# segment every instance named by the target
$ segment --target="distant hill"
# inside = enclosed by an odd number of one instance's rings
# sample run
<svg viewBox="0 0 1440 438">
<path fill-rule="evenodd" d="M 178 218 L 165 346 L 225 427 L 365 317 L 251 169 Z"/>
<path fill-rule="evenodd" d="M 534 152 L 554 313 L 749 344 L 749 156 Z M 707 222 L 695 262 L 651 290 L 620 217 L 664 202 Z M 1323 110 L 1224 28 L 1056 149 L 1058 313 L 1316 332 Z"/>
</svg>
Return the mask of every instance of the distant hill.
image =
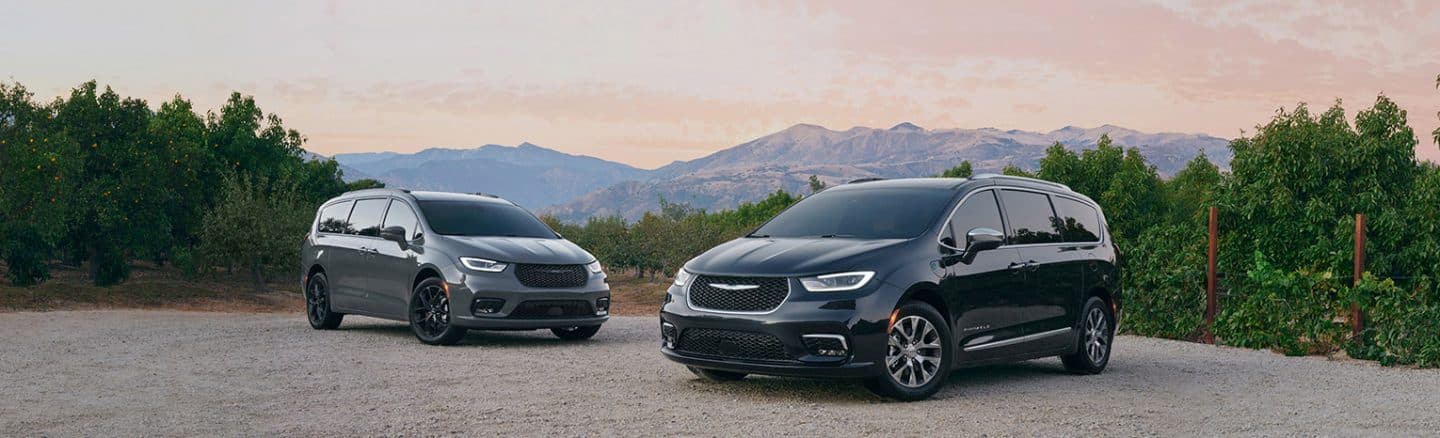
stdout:
<svg viewBox="0 0 1440 438">
<path fill-rule="evenodd" d="M 679 161 L 653 171 L 647 180 L 626 181 L 541 210 L 568 221 L 581 221 L 593 215 L 618 214 L 631 219 L 657 209 L 659 197 L 712 210 L 732 207 L 744 201 L 758 200 L 778 188 L 800 193 L 808 190 L 806 181 L 812 173 L 831 185 L 863 177 L 907 177 L 930 176 L 969 160 L 977 172 L 997 172 L 1009 164 L 1035 169 L 1046 148 L 1058 141 L 1073 150 L 1093 148 L 1100 137 L 1107 134 L 1118 144 L 1138 148 L 1162 175 L 1172 175 L 1201 152 L 1225 170 L 1231 157 L 1227 140 L 1202 134 L 1144 133 L 1112 125 L 1090 128 L 1067 127 L 1045 133 L 987 128 L 927 130 L 908 122 L 886 129 L 859 127 L 838 131 L 804 123 L 691 161 Z"/>
<path fill-rule="evenodd" d="M 471 149 L 432 148 L 411 154 L 388 152 L 339 154 L 334 157 L 339 163 L 385 183 L 391 187 L 461 192 L 484 192 L 498 195 L 529 208 L 540 208 L 565 202 L 601 188 L 624 181 L 648 179 L 651 172 L 623 164 L 586 156 L 567 154 L 527 143 L 516 146 L 487 145 Z"/>
</svg>

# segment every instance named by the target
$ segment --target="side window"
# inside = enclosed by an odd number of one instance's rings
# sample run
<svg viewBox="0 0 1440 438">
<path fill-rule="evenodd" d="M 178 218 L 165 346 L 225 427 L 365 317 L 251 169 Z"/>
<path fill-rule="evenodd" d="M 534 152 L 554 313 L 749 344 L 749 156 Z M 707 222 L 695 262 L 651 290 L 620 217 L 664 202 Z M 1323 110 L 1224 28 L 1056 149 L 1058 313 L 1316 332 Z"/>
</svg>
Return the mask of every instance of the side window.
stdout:
<svg viewBox="0 0 1440 438">
<path fill-rule="evenodd" d="M 1005 206 L 1006 216 L 1011 226 L 1009 236 L 1012 244 L 1029 244 L 1062 242 L 1061 236 L 1059 232 L 1058 221 L 1055 216 L 1047 194 L 1015 190 L 1002 190 L 1001 195 Z"/>
<path fill-rule="evenodd" d="M 1002 232 L 1005 230 L 998 205 L 993 190 L 985 190 L 971 195 L 955 211 L 947 225 L 949 229 L 947 236 L 953 239 L 954 247 L 962 247 L 966 245 L 965 236 L 973 228 L 987 228 Z"/>
<path fill-rule="evenodd" d="M 383 227 L 398 226 L 404 227 L 409 236 L 413 237 L 418 233 L 417 218 L 412 209 L 405 203 L 399 200 L 391 200 L 390 207 L 384 221 Z"/>
<path fill-rule="evenodd" d="M 356 234 L 364 236 L 378 236 L 382 219 L 384 215 L 388 199 L 381 198 L 377 199 L 365 199 L 357 200 L 349 218 L 349 222 L 353 228 L 349 234 Z"/>
<path fill-rule="evenodd" d="M 348 220 L 353 201 L 344 201 L 323 208 L 320 213 L 320 219 L 317 227 L 317 231 L 322 233 L 351 234 L 355 232 Z"/>
<path fill-rule="evenodd" d="M 1061 232 L 1064 242 L 1098 242 L 1100 231 L 1098 211 L 1086 204 L 1069 198 L 1056 196 L 1052 198 L 1062 226 Z"/>
</svg>

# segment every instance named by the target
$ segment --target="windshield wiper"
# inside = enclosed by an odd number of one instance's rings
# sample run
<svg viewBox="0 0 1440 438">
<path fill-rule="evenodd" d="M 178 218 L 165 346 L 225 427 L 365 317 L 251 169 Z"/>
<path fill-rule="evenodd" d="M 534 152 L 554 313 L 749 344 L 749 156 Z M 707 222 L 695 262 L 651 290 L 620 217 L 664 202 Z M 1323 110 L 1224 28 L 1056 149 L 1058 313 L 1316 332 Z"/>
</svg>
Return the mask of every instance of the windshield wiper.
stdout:
<svg viewBox="0 0 1440 438">
<path fill-rule="evenodd" d="M 750 238 L 767 238 L 772 237 L 768 234 L 753 234 L 753 233 L 745 236 L 745 237 Z"/>
<path fill-rule="evenodd" d="M 856 237 L 852 234 L 826 234 L 818 236 L 821 238 L 851 238 Z"/>
</svg>

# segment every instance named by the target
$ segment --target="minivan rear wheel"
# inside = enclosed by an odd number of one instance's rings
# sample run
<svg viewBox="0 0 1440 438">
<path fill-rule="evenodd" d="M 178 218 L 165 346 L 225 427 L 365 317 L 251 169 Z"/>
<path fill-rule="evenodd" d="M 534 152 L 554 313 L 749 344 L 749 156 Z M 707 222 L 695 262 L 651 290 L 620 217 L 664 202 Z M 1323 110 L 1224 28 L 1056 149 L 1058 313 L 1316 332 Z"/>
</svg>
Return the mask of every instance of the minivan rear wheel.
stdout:
<svg viewBox="0 0 1440 438">
<path fill-rule="evenodd" d="M 305 293 L 307 318 L 312 328 L 319 330 L 333 330 L 339 326 L 343 318 L 343 314 L 333 311 L 330 305 L 330 296 L 327 278 L 323 272 L 317 272 L 309 277 L 305 286 Z"/>
<path fill-rule="evenodd" d="M 894 322 L 887 335 L 886 355 L 883 364 L 884 374 L 864 381 L 866 388 L 878 395 L 903 401 L 921 400 L 932 396 L 944 385 L 950 371 L 952 343 L 951 332 L 943 317 L 929 304 L 918 301 L 907 301 L 897 309 Z"/>
<path fill-rule="evenodd" d="M 435 276 L 421 281 L 415 288 L 412 295 L 409 314 L 409 321 L 413 332 L 422 343 L 433 345 L 453 345 L 463 338 L 467 329 L 451 324 L 449 296 L 443 281 Z"/>
<path fill-rule="evenodd" d="M 1104 371 L 1108 363 L 1114 336 L 1114 317 L 1108 305 L 1098 297 L 1091 297 L 1084 308 L 1080 334 L 1078 338 L 1076 350 L 1072 353 L 1061 357 L 1063 363 L 1067 370 L 1079 374 L 1098 374 Z"/>
</svg>

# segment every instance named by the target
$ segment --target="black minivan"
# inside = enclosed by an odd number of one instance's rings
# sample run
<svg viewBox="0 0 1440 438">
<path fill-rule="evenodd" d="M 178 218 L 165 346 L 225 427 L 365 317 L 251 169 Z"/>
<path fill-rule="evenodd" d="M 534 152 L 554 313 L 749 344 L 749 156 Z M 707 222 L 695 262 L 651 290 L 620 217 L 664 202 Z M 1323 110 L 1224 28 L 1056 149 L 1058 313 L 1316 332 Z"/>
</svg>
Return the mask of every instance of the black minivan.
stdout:
<svg viewBox="0 0 1440 438">
<path fill-rule="evenodd" d="M 1082 374 L 1102 373 L 1108 362 L 1121 301 L 1118 253 L 1110 238 L 1103 213 L 1094 201 L 1060 184 L 1022 177 L 982 175 L 967 179 L 935 178 L 866 181 L 837 186 L 803 199 L 750 234 L 718 246 L 687 262 L 669 289 L 660 316 L 663 355 L 705 378 L 720 381 L 741 379 L 748 374 L 864 379 L 867 388 L 880 395 L 901 400 L 925 399 L 940 390 L 952 369 L 1059 355 L 1066 369 Z"/>
</svg>

